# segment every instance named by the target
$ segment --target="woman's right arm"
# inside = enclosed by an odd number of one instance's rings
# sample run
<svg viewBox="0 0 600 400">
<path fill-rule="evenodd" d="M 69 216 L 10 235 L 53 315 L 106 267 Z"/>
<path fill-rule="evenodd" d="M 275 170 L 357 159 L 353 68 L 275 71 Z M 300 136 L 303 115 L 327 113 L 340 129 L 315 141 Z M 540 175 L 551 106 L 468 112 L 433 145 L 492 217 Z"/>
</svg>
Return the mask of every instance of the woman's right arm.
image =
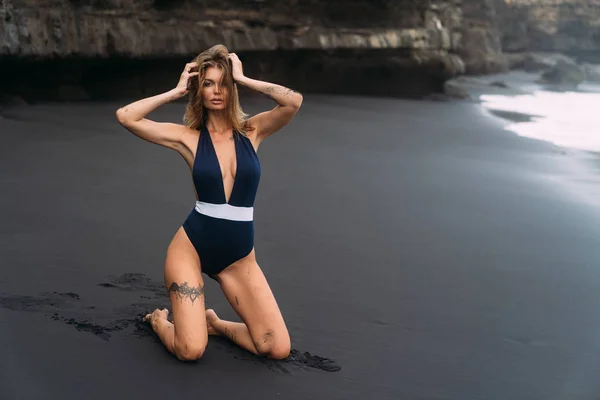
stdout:
<svg viewBox="0 0 600 400">
<path fill-rule="evenodd" d="M 162 123 L 153 121 L 145 118 L 150 112 L 162 105 L 187 95 L 188 78 L 198 75 L 198 72 L 188 72 L 195 64 L 189 63 L 182 74 L 179 82 L 176 88 L 164 93 L 137 101 L 116 110 L 116 117 L 121 125 L 137 136 L 145 140 L 170 148 L 174 148 L 178 145 L 179 140 L 187 129 L 185 126 L 172 123 Z"/>
</svg>

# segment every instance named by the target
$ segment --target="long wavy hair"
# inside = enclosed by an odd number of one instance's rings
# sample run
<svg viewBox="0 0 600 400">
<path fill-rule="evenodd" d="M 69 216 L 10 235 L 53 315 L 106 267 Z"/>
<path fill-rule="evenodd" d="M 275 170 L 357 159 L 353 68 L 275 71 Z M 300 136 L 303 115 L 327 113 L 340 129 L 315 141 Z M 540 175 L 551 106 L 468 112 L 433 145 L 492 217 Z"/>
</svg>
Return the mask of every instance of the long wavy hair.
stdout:
<svg viewBox="0 0 600 400">
<path fill-rule="evenodd" d="M 190 79 L 188 84 L 189 94 L 189 98 L 183 120 L 186 126 L 194 129 L 198 129 L 205 126 L 207 121 L 207 111 L 203 105 L 201 92 L 204 85 L 206 70 L 210 67 L 216 67 L 223 71 L 221 84 L 227 91 L 227 102 L 225 111 L 228 119 L 230 120 L 234 130 L 244 135 L 251 129 L 247 123 L 248 115 L 241 109 L 237 87 L 233 79 L 232 70 L 232 66 L 228 57 L 229 51 L 225 46 L 219 44 L 208 49 L 199 54 L 194 60 L 198 65 L 199 75 Z"/>
</svg>

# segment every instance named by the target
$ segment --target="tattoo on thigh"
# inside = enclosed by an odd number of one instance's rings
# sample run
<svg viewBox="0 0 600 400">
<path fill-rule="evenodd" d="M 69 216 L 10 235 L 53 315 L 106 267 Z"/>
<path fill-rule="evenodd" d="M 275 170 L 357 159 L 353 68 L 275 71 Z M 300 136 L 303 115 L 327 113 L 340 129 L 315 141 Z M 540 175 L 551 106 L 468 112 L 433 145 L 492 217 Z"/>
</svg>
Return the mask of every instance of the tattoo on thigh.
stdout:
<svg viewBox="0 0 600 400">
<path fill-rule="evenodd" d="M 184 298 L 189 298 L 193 304 L 195 300 L 199 298 L 204 294 L 204 290 L 203 286 L 199 285 L 196 287 L 189 286 L 187 282 L 184 282 L 180 285 L 174 282 L 173 282 L 167 291 L 174 292 L 177 296 L 183 303 Z"/>
</svg>

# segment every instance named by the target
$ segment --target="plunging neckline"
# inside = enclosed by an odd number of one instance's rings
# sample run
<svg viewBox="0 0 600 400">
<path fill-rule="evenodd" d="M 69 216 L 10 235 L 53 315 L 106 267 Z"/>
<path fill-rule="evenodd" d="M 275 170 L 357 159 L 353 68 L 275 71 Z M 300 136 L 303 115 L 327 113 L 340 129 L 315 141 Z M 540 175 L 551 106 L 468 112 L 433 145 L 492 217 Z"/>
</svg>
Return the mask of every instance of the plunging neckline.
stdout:
<svg viewBox="0 0 600 400">
<path fill-rule="evenodd" d="M 224 204 L 229 204 L 234 192 L 236 184 L 237 178 L 238 162 L 239 162 L 238 158 L 238 154 L 235 135 L 235 131 L 232 129 L 232 134 L 234 138 L 234 149 L 236 165 L 235 173 L 231 192 L 228 200 L 227 197 L 224 186 L 223 171 L 213 142 L 209 131 L 207 127 L 204 127 L 210 143 L 220 174 L 220 180 L 223 194 Z"/>
</svg>

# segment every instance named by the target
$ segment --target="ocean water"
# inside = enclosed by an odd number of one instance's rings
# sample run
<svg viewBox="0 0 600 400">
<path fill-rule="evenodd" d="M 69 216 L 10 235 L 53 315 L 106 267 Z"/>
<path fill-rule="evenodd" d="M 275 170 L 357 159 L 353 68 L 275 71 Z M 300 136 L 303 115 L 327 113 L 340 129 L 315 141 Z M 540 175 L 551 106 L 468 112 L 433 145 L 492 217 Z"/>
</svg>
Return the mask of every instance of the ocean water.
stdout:
<svg viewBox="0 0 600 400">
<path fill-rule="evenodd" d="M 490 110 L 508 113 L 526 114 L 532 116 L 520 122 L 510 122 L 504 127 L 522 136 L 548 141 L 560 146 L 575 148 L 600 152 L 600 87 L 587 84 L 586 91 L 570 92 L 556 92 L 541 90 L 535 90 L 530 94 L 513 96 L 493 95 L 482 95 L 480 99 L 484 107 Z"/>
</svg>

